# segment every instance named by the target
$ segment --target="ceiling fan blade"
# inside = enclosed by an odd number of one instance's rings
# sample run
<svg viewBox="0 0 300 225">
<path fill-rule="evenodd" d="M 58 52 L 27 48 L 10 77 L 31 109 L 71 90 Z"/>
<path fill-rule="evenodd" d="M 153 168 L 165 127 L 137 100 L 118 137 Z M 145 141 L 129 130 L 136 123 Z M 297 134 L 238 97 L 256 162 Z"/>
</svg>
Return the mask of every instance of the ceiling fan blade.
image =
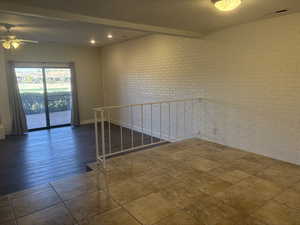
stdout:
<svg viewBox="0 0 300 225">
<path fill-rule="evenodd" d="M 18 39 L 19 41 L 27 43 L 32 43 L 37 44 L 38 42 L 39 41 L 30 40 Z"/>
</svg>

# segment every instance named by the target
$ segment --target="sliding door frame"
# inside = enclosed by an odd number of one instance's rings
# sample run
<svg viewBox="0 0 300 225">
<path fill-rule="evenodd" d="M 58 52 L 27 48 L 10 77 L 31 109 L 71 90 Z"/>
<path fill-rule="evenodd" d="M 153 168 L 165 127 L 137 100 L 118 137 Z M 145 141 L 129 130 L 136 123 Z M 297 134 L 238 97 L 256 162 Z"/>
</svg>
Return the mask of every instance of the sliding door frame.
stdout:
<svg viewBox="0 0 300 225">
<path fill-rule="evenodd" d="M 49 109 L 48 94 L 47 84 L 46 77 L 46 69 L 50 69 L 54 68 L 61 69 L 68 69 L 70 70 L 70 74 L 72 77 L 72 71 L 70 67 L 64 66 L 45 66 L 42 65 L 38 66 L 16 66 L 15 69 L 18 68 L 41 68 L 42 70 L 43 83 L 44 95 L 44 104 L 46 121 L 46 125 L 45 127 L 29 129 L 28 128 L 29 133 L 30 131 L 45 130 L 53 128 L 63 127 L 67 126 L 71 126 L 71 122 L 66 124 L 55 125 L 51 126 L 50 115 Z M 72 89 L 71 87 L 70 93 L 72 94 Z M 70 81 L 70 85 L 72 85 L 72 84 Z"/>
</svg>

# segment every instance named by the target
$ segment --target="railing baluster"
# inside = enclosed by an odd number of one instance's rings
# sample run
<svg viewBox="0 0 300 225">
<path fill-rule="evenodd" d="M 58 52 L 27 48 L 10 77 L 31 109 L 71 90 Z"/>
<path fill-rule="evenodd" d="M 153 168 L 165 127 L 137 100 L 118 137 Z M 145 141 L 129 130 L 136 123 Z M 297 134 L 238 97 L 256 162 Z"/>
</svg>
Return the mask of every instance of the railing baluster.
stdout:
<svg viewBox="0 0 300 225">
<path fill-rule="evenodd" d="M 170 102 L 168 106 L 169 118 L 169 140 L 171 140 L 171 104 Z"/>
<path fill-rule="evenodd" d="M 156 102 L 148 103 L 117 106 L 101 107 L 94 109 L 94 120 L 96 144 L 96 151 L 97 161 L 103 163 L 103 167 L 105 167 L 107 157 L 134 150 L 142 147 L 149 146 L 160 143 L 164 143 L 168 140 L 163 139 L 176 140 L 181 139 L 199 134 L 200 122 L 195 125 L 194 120 L 198 118 L 195 114 L 199 111 L 197 103 L 202 99 L 196 98 L 190 99 Z M 113 138 L 112 128 L 114 111 L 113 113 L 112 110 L 120 110 L 120 118 L 122 118 L 122 109 L 130 110 L 131 145 L 127 146 L 124 141 L 123 132 L 123 124 L 120 120 L 120 140 L 121 150 L 114 151 L 112 144 Z M 153 106 L 159 105 L 159 134 L 157 134 L 156 129 L 157 128 L 156 123 L 153 125 L 154 116 L 153 111 Z M 140 125 L 138 120 L 136 123 L 141 127 L 137 127 L 135 131 L 134 111 L 134 107 L 141 107 L 141 121 Z M 151 142 L 145 142 L 144 138 L 146 137 L 144 133 L 148 127 L 148 117 L 150 117 Z M 142 132 L 141 133 L 141 142 L 135 147 L 134 138 L 135 132 Z M 146 114 L 148 113 L 148 104 L 150 107 L 150 115 Z M 129 119 L 126 112 L 126 124 Z M 164 111 L 164 105 L 167 104 L 165 108 L 169 107 Z M 181 110 L 183 105 L 183 116 Z M 101 129 L 99 127 L 99 123 L 101 122 Z M 109 138 L 105 138 L 107 134 Z M 156 139 L 160 139 L 156 143 Z M 164 124 L 164 118 L 166 122 Z M 101 137 L 99 136 L 101 131 Z M 146 132 L 148 137 L 148 132 Z M 108 146 L 106 150 L 106 145 Z M 100 120 L 101 115 L 101 121 Z"/>
<path fill-rule="evenodd" d="M 104 121 L 105 123 L 104 118 L 104 110 L 102 110 L 101 113 L 101 122 L 102 138 L 102 153 L 103 163 L 103 167 L 106 168 L 106 158 L 105 143 L 105 136 Z"/>
<path fill-rule="evenodd" d="M 186 103 L 184 100 L 184 133 L 183 137 L 186 137 Z"/>
<path fill-rule="evenodd" d="M 191 134 L 194 135 L 194 126 L 193 122 L 194 114 L 194 101 L 193 100 L 191 101 L 192 105 L 192 110 L 191 115 L 192 113 L 191 118 Z"/>
<path fill-rule="evenodd" d="M 176 101 L 175 106 L 175 121 L 176 119 L 175 124 L 175 139 L 177 139 L 178 135 L 178 104 Z"/>
<path fill-rule="evenodd" d="M 130 106 L 130 112 L 131 116 L 130 114 L 131 120 L 131 148 L 135 147 L 134 146 L 134 139 L 133 134 L 134 136 L 133 130 L 134 126 L 133 128 L 134 124 L 133 119 L 133 106 Z"/>
<path fill-rule="evenodd" d="M 121 147 L 121 151 L 123 151 L 123 134 L 122 123 L 120 120 L 120 141 Z"/>
<path fill-rule="evenodd" d="M 150 120 L 151 134 L 151 145 L 153 142 L 153 126 L 152 122 L 153 124 L 152 119 L 153 119 L 152 116 L 152 104 L 150 104 L 150 112 L 151 110 L 150 115 Z"/>
<path fill-rule="evenodd" d="M 143 113 L 144 115 L 143 105 L 141 105 L 141 132 L 142 130 L 141 137 L 141 142 L 143 146 L 144 144 L 144 133 L 143 135 L 144 129 L 144 118 L 142 117 L 144 117 Z"/>
<path fill-rule="evenodd" d="M 160 103 L 160 142 L 162 139 L 162 103 Z"/>
<path fill-rule="evenodd" d="M 96 148 L 96 152 L 97 162 L 99 158 L 100 157 L 99 154 L 99 144 L 98 129 L 98 122 L 97 111 L 94 111 L 94 120 L 95 134 Z"/>
<path fill-rule="evenodd" d="M 111 152 L 112 148 L 111 150 L 111 119 L 110 110 L 107 111 L 108 117 L 108 124 L 109 138 L 109 152 L 111 155 L 112 150 Z"/>
</svg>

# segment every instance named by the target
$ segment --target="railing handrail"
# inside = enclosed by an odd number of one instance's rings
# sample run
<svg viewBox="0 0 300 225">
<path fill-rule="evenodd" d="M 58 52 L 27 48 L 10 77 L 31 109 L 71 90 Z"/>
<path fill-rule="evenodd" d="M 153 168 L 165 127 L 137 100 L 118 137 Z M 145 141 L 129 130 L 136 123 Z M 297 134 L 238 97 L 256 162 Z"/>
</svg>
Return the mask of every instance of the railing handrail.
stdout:
<svg viewBox="0 0 300 225">
<path fill-rule="evenodd" d="M 198 98 L 191 98 L 175 100 L 161 101 L 155 102 L 151 102 L 136 104 L 121 105 L 117 106 L 106 106 L 93 108 L 94 111 L 98 111 L 100 112 L 109 109 L 113 109 L 126 108 L 139 106 L 146 105 L 163 104 L 173 103 L 177 102 L 181 102 L 192 101 L 199 100 L 203 99 L 200 97 L 196 97 Z"/>
</svg>

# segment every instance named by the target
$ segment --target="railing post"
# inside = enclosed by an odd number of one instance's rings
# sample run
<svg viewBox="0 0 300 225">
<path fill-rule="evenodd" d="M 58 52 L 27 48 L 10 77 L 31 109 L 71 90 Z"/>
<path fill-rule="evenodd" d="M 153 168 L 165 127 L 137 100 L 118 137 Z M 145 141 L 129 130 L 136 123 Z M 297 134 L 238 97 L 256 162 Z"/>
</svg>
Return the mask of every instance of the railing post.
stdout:
<svg viewBox="0 0 300 225">
<path fill-rule="evenodd" d="M 192 105 L 192 110 L 191 114 L 192 112 L 191 119 L 191 131 L 193 137 L 194 135 L 194 122 L 193 124 L 194 116 L 194 101 L 193 100 L 191 101 Z"/>
<path fill-rule="evenodd" d="M 103 163 L 103 167 L 106 168 L 106 160 L 105 145 L 105 136 L 104 121 L 105 123 L 104 118 L 104 110 L 102 110 L 101 113 L 101 130 L 102 136 L 101 134 L 102 138 L 102 155 Z"/>
<path fill-rule="evenodd" d="M 134 146 L 134 140 L 133 133 L 134 135 L 133 131 L 133 127 L 134 129 L 133 125 L 134 127 L 133 118 L 133 106 L 130 106 L 130 112 L 131 116 L 130 114 L 131 120 L 131 148 L 135 147 Z"/>
<path fill-rule="evenodd" d="M 175 111 L 176 109 L 175 114 L 175 138 L 177 141 L 178 133 L 178 104 L 179 103 L 175 102 Z"/>
<path fill-rule="evenodd" d="M 124 148 L 123 147 L 123 133 L 122 124 L 120 124 L 120 142 L 121 146 L 121 150 L 122 152 Z M 120 121 L 120 123 L 121 123 L 121 122 Z"/>
<path fill-rule="evenodd" d="M 111 146 L 111 119 L 110 110 L 107 111 L 108 117 L 108 124 L 109 138 L 109 152 L 111 155 L 111 149 L 112 151 Z"/>
<path fill-rule="evenodd" d="M 96 150 L 96 158 L 98 164 L 99 162 L 99 144 L 98 129 L 98 121 L 97 112 L 95 109 L 94 114 L 94 120 L 95 134 Z"/>
<path fill-rule="evenodd" d="M 169 116 L 169 140 L 171 140 L 171 104 L 170 102 L 168 106 L 169 108 L 168 107 Z"/>
<path fill-rule="evenodd" d="M 144 129 L 144 117 L 143 113 L 144 115 L 143 105 L 141 105 L 141 132 L 142 130 L 141 135 L 141 142 L 143 146 L 144 144 L 144 133 L 143 135 Z"/>
<path fill-rule="evenodd" d="M 184 133 L 183 138 L 187 137 L 186 136 L 186 101 L 184 101 Z"/>
<path fill-rule="evenodd" d="M 150 111 L 151 109 L 150 116 L 150 120 L 151 124 L 150 122 L 151 132 L 151 145 L 153 142 L 153 126 L 152 122 L 153 118 L 152 117 L 152 113 L 153 109 L 152 108 L 152 104 L 150 104 Z"/>
<path fill-rule="evenodd" d="M 160 142 L 162 139 L 162 103 L 160 103 Z"/>
</svg>

